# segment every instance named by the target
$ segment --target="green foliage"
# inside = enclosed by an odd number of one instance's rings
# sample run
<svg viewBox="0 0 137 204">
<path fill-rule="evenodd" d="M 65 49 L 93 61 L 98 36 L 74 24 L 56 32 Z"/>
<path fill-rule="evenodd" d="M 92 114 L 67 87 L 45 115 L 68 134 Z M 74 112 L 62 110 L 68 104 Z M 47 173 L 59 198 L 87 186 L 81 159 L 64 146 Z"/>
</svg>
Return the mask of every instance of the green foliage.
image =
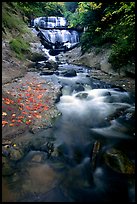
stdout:
<svg viewBox="0 0 137 204">
<path fill-rule="evenodd" d="M 63 14 L 63 5 L 57 2 L 16 2 L 17 7 L 21 9 L 25 14 L 28 18 L 32 17 L 32 16 L 36 18 L 36 17 L 45 16 L 62 16 Z"/>
<path fill-rule="evenodd" d="M 76 26 L 80 25 L 86 28 L 86 31 L 82 34 L 81 41 L 81 45 L 83 53 L 89 49 L 93 46 L 101 46 L 107 43 L 112 44 L 112 51 L 109 60 L 112 64 L 114 69 L 117 69 L 122 66 L 128 63 L 133 61 L 135 58 L 135 2 L 103 2 L 99 3 L 95 2 L 78 2 L 78 7 L 74 13 L 70 12 L 66 13 L 70 24 L 70 26 Z"/>
<path fill-rule="evenodd" d="M 78 2 L 65 2 L 64 4 L 66 11 L 70 11 L 70 12 L 74 13 L 76 9 L 78 6 Z"/>
<path fill-rule="evenodd" d="M 20 59 L 24 59 L 29 52 L 29 46 L 30 48 L 29 43 L 26 42 L 23 38 L 18 36 L 17 38 L 11 40 L 9 43 L 11 50 L 13 50 L 15 53 L 17 58 L 18 57 Z"/>
<path fill-rule="evenodd" d="M 18 17 L 17 19 L 17 15 L 13 14 L 11 16 L 11 13 L 7 12 L 4 8 L 2 11 L 2 25 L 3 29 L 5 27 L 8 29 L 12 30 L 12 29 L 16 30 L 20 32 L 23 31 L 22 26 L 23 28 L 23 23 Z"/>
</svg>

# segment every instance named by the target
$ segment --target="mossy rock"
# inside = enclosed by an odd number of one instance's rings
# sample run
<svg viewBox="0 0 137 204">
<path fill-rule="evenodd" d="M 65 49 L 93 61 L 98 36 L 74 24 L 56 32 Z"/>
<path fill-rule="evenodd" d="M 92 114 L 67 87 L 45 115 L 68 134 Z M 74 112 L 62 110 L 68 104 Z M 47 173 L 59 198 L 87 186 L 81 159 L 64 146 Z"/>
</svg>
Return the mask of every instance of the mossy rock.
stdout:
<svg viewBox="0 0 137 204">
<path fill-rule="evenodd" d="M 127 174 L 132 175 L 130 174 L 135 174 L 135 164 L 131 161 L 129 159 L 123 152 L 114 148 L 110 148 L 112 149 L 109 149 L 105 152 L 103 156 L 106 164 L 115 171 L 119 173 Z"/>
</svg>

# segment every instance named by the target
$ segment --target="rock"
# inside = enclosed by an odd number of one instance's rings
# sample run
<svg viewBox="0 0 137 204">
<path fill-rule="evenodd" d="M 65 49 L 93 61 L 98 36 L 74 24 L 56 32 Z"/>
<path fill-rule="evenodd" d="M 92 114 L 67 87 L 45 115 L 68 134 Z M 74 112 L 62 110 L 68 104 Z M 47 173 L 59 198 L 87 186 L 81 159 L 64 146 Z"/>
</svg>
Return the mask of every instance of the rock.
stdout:
<svg viewBox="0 0 137 204">
<path fill-rule="evenodd" d="M 9 160 L 9 159 L 3 156 L 2 157 L 2 175 L 5 176 L 9 176 L 13 174 L 14 173 L 14 169 L 13 166 Z"/>
<path fill-rule="evenodd" d="M 46 67 L 50 68 L 48 69 L 56 70 L 58 67 L 58 63 L 50 59 L 50 61 L 49 59 L 46 63 Z"/>
<path fill-rule="evenodd" d="M 73 77 L 77 75 L 76 71 L 73 69 L 69 69 L 63 72 L 62 73 L 63 76 L 66 77 Z"/>
<path fill-rule="evenodd" d="M 86 90 L 85 89 L 82 84 L 76 84 L 74 88 L 75 91 L 78 92 Z"/>
<path fill-rule="evenodd" d="M 3 146 L 2 150 L 2 154 L 7 157 L 11 160 L 12 160 L 16 161 L 21 159 L 24 155 L 22 151 L 21 151 L 19 147 L 16 146 L 16 144 L 12 145 L 7 145 Z"/>
<path fill-rule="evenodd" d="M 114 148 L 110 148 L 112 149 L 108 149 L 104 154 L 104 157 L 103 155 L 106 164 L 115 171 L 119 173 L 127 174 L 131 175 L 129 174 L 135 174 L 135 166 L 133 162 L 129 160 L 129 158 L 121 151 Z"/>
<path fill-rule="evenodd" d="M 88 97 L 88 93 L 78 93 L 76 96 L 77 98 L 82 99 L 86 99 Z"/>
<path fill-rule="evenodd" d="M 50 70 L 46 70 L 48 71 L 43 71 L 39 74 L 42 75 L 53 75 L 54 73 L 54 71 Z"/>
<path fill-rule="evenodd" d="M 45 55 L 45 53 L 39 53 L 35 52 L 35 54 L 34 52 L 30 58 L 31 61 L 33 62 L 44 61 L 48 60 L 48 56 Z"/>
</svg>

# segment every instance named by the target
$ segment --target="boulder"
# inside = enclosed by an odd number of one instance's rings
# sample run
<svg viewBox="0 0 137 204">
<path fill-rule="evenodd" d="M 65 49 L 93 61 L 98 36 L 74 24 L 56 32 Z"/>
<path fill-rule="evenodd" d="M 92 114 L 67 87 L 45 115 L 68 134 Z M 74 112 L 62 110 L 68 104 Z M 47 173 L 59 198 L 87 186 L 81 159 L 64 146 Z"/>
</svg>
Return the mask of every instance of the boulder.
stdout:
<svg viewBox="0 0 137 204">
<path fill-rule="evenodd" d="M 69 69 L 63 72 L 62 73 L 63 76 L 66 77 L 73 77 L 77 75 L 76 71 L 73 69 Z"/>
</svg>

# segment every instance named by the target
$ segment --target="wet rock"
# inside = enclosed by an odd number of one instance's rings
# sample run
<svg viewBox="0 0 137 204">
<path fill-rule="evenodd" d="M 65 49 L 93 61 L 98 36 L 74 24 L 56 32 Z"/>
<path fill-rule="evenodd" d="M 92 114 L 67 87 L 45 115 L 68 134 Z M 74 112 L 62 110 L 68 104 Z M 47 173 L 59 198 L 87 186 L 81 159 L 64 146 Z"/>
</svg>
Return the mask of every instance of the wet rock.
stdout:
<svg viewBox="0 0 137 204">
<path fill-rule="evenodd" d="M 3 156 L 2 157 L 2 174 L 3 176 L 7 176 L 11 175 L 15 172 L 13 166 L 13 164 L 11 164 L 10 160 L 7 158 Z"/>
<path fill-rule="evenodd" d="M 112 149 L 109 149 L 105 152 L 103 156 L 106 164 L 115 171 L 119 173 L 127 174 L 131 175 L 129 174 L 135 174 L 135 166 L 133 162 L 129 160 L 129 158 L 121 151 L 114 148 L 110 148 Z"/>
<path fill-rule="evenodd" d="M 39 74 L 42 75 L 53 75 L 54 73 L 54 71 L 50 70 L 46 70 L 48 71 L 43 71 Z"/>
<path fill-rule="evenodd" d="M 78 93 L 76 96 L 77 98 L 82 99 L 86 99 L 88 97 L 88 93 Z"/>
<path fill-rule="evenodd" d="M 40 53 L 34 52 L 32 56 L 31 57 L 31 61 L 33 62 L 44 61 L 48 60 L 48 56 L 45 55 L 45 53 Z"/>
<path fill-rule="evenodd" d="M 77 92 L 84 91 L 86 89 L 82 86 L 84 85 L 78 84 L 76 84 L 74 88 L 75 91 Z"/>
<path fill-rule="evenodd" d="M 49 59 L 46 63 L 46 67 L 50 68 L 48 69 L 56 70 L 58 67 L 58 63 L 50 59 L 50 61 Z"/>
<path fill-rule="evenodd" d="M 16 144 L 12 145 L 7 145 L 3 146 L 2 150 L 2 154 L 5 156 L 6 156 L 11 160 L 12 160 L 16 161 L 21 159 L 24 155 L 22 151 L 19 147 L 16 146 Z"/>
<path fill-rule="evenodd" d="M 67 70 L 63 72 L 62 73 L 63 76 L 66 77 L 73 77 L 77 75 L 76 71 L 73 69 L 68 70 L 70 69 Z"/>
</svg>

